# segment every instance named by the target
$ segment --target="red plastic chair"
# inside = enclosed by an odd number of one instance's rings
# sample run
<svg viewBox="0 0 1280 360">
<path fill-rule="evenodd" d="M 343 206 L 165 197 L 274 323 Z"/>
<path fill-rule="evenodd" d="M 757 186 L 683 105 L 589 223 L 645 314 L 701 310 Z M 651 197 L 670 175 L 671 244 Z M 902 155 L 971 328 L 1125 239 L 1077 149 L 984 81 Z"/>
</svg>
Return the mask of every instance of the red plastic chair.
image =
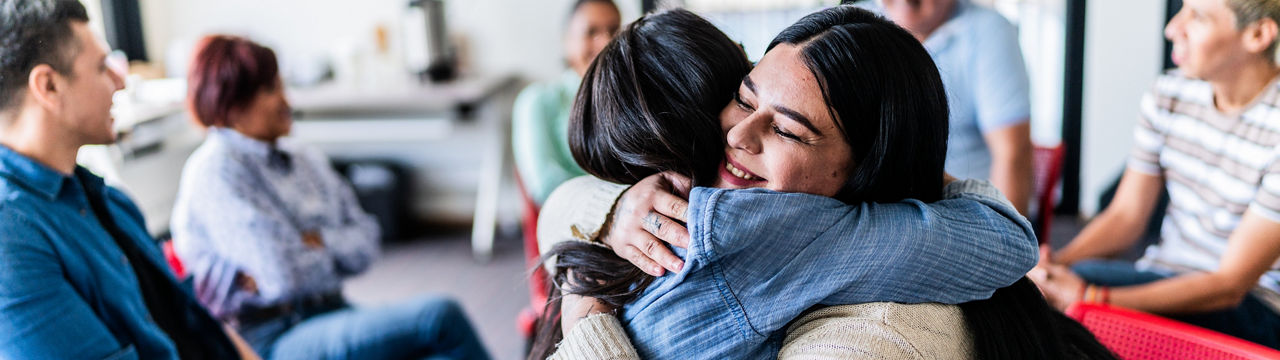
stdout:
<svg viewBox="0 0 1280 360">
<path fill-rule="evenodd" d="M 523 241 L 527 267 L 532 268 L 529 281 L 530 289 L 530 306 L 523 309 L 516 319 L 516 325 L 519 332 L 528 338 L 533 335 L 534 325 L 537 320 L 541 316 L 548 298 L 548 276 L 539 260 L 541 256 L 537 241 L 536 232 L 539 208 L 527 191 L 517 169 L 514 173 L 515 181 L 519 189 L 523 204 Z"/>
<path fill-rule="evenodd" d="M 1053 147 L 1034 146 L 1033 151 L 1033 185 L 1039 208 L 1033 223 L 1037 225 L 1038 232 L 1037 237 L 1040 244 L 1048 244 L 1055 205 L 1054 191 L 1060 181 L 1065 151 L 1065 146 L 1060 144 Z"/>
<path fill-rule="evenodd" d="M 1120 358 L 1128 360 L 1169 359 L 1280 359 L 1280 351 L 1217 332 L 1154 315 L 1107 305 L 1077 303 L 1066 310 L 1066 315 L 1078 321 L 1093 333 L 1098 340 Z"/>
<path fill-rule="evenodd" d="M 186 277 L 185 269 L 180 259 L 173 248 L 173 240 L 162 242 L 162 247 L 163 253 L 167 262 L 177 279 L 182 279 Z"/>
</svg>

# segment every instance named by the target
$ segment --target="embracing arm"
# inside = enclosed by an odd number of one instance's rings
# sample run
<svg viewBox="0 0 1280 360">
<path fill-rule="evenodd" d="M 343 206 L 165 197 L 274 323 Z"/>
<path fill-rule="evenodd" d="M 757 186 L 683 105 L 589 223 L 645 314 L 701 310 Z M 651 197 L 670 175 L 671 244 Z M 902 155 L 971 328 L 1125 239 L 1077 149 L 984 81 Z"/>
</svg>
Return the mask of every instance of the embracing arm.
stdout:
<svg viewBox="0 0 1280 360">
<path fill-rule="evenodd" d="M 988 298 L 995 290 L 1012 284 L 1034 266 L 1038 255 L 1035 239 L 1028 222 L 986 181 L 966 180 L 949 184 L 946 199 L 930 204 L 910 200 L 897 203 L 848 205 L 830 198 L 803 194 L 787 194 L 758 190 L 734 191 L 698 188 L 691 194 L 689 215 L 692 240 L 690 252 L 713 257 L 725 285 L 733 294 L 725 300 L 741 303 L 752 327 L 761 332 L 777 330 L 801 312 L 815 304 L 845 304 L 884 301 L 907 303 L 938 302 L 952 304 Z"/>
<path fill-rule="evenodd" d="M 611 359 L 623 360 L 640 359 L 631 343 L 621 323 L 615 316 L 605 313 L 596 313 L 588 316 L 578 321 L 565 336 L 555 352 L 548 359 L 566 360 Z"/>
<path fill-rule="evenodd" d="M 865 285 L 853 286 L 856 290 L 882 286 L 901 294 L 918 293 L 914 298 L 871 298 L 866 301 L 961 302 L 989 297 L 994 290 L 1012 283 L 1023 276 L 1037 261 L 1036 241 L 1029 225 L 992 185 L 982 180 L 954 181 L 944 189 L 947 200 L 931 205 L 913 201 L 895 204 L 872 204 L 850 205 L 828 198 L 812 195 L 702 189 L 700 195 L 723 194 L 689 207 L 715 207 L 721 210 L 712 218 L 691 220 L 717 226 L 717 230 L 732 233 L 719 239 L 735 239 L 734 244 L 781 242 L 791 244 L 814 239 L 821 239 L 806 246 L 815 255 L 814 264 L 832 264 L 832 270 L 843 264 L 884 264 L 883 270 L 862 269 L 879 273 Z M 539 234 L 541 248 L 545 251 L 561 239 L 595 240 L 604 227 L 616 232 L 619 226 L 609 226 L 611 203 L 626 187 L 582 176 L 569 182 L 550 198 L 540 217 Z M 778 233 L 777 229 L 793 224 L 812 224 L 813 219 L 828 219 L 822 226 L 809 226 L 804 230 L 843 229 L 820 236 L 815 232 L 811 238 Z M 925 274 L 943 274 L 957 292 L 948 294 Z M 615 239 L 610 243 L 623 258 L 643 264 L 614 245 L 624 239 Z M 600 186 L 613 186 L 602 196 L 587 196 Z M 656 206 L 659 212 L 684 214 L 685 209 L 661 209 L 669 206 Z M 643 182 L 623 195 L 624 199 L 642 188 Z M 803 270 L 798 276 L 815 276 L 817 271 Z M 920 234 L 903 241 L 895 240 L 906 234 Z M 768 247 L 756 247 L 765 256 L 770 256 Z M 902 277 L 913 274 L 911 283 L 902 283 Z M 649 253 L 644 249 L 630 249 L 632 254 Z M 741 230 L 748 223 L 759 230 Z M 664 250 L 666 246 L 641 246 Z M 650 235 L 647 243 L 659 243 Z"/>
<path fill-rule="evenodd" d="M 544 254 L 551 250 L 557 243 L 568 240 L 585 241 L 597 241 L 601 232 L 608 224 L 612 209 L 619 196 L 629 186 L 612 183 L 589 176 L 581 176 L 568 181 L 556 188 L 547 199 L 540 211 L 538 219 L 537 234 L 539 253 Z"/>
</svg>

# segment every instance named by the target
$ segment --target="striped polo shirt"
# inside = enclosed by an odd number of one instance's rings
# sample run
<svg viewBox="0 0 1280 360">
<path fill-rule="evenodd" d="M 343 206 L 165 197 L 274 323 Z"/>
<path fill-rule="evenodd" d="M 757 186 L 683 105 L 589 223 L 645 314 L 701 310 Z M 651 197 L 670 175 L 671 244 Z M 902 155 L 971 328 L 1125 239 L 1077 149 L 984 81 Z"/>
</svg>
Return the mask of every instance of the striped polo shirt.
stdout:
<svg viewBox="0 0 1280 360">
<path fill-rule="evenodd" d="M 1160 243 L 1148 248 L 1138 268 L 1167 272 L 1211 271 L 1217 269 L 1229 237 L 1247 210 L 1280 223 L 1280 133 L 1280 84 L 1273 80 L 1255 102 L 1238 113 L 1223 113 L 1215 107 L 1211 85 L 1206 81 L 1188 78 L 1173 70 L 1157 80 L 1153 89 L 1141 100 L 1141 116 L 1135 131 L 1135 144 L 1128 167 L 1139 172 L 1163 177 L 1171 198 L 1163 223 Z M 1280 266 L 1273 264 L 1271 270 L 1264 274 L 1254 292 L 1274 309 L 1280 312 Z"/>
</svg>

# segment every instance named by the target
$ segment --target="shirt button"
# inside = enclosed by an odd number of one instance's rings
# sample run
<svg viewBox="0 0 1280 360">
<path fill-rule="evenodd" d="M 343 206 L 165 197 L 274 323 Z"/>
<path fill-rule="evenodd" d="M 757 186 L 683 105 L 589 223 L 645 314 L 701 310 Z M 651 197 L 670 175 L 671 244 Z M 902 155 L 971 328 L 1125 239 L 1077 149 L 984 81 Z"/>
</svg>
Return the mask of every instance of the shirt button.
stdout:
<svg viewBox="0 0 1280 360">
<path fill-rule="evenodd" d="M 81 213 L 79 214 L 83 216 L 87 215 L 87 210 L 83 208 L 81 208 L 79 212 Z"/>
</svg>

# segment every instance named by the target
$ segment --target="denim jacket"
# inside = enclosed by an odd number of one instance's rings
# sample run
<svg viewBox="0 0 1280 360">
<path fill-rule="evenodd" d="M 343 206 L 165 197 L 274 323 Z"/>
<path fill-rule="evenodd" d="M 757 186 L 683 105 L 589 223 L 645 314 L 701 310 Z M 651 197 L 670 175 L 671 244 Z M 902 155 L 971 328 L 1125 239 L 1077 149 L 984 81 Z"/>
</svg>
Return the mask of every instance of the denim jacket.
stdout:
<svg viewBox="0 0 1280 360">
<path fill-rule="evenodd" d="M 931 204 L 913 200 L 886 204 L 870 203 L 851 205 L 823 196 L 779 193 L 761 189 L 737 190 L 695 188 L 691 193 L 688 213 L 691 242 L 688 249 L 673 249 L 686 261 L 682 270 L 656 279 L 638 299 L 624 308 L 621 317 L 634 346 L 643 358 L 667 359 L 696 357 L 725 359 L 776 358 L 786 325 L 812 307 L 885 301 L 903 303 L 959 303 L 989 298 L 996 289 L 1012 284 L 1034 266 L 1037 260 L 1037 243 L 1029 223 L 1010 206 L 988 182 L 967 180 L 950 184 L 945 199 Z"/>
</svg>

